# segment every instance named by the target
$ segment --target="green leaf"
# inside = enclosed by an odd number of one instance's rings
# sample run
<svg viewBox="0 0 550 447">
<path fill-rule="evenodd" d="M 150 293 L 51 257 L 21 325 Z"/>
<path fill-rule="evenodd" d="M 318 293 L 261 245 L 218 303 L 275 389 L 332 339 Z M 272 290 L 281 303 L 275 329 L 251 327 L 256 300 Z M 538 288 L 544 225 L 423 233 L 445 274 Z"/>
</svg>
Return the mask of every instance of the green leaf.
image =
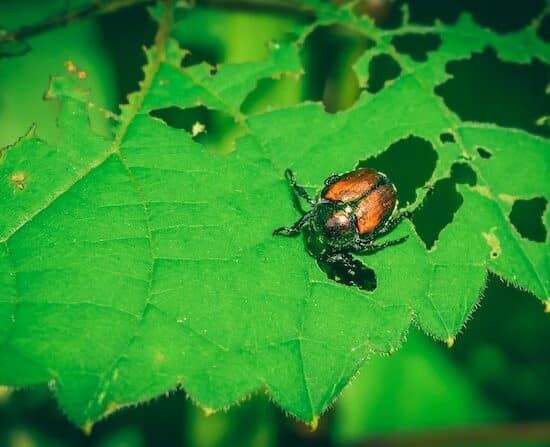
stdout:
<svg viewBox="0 0 550 447">
<path fill-rule="evenodd" d="M 272 44 L 264 60 L 222 65 L 214 75 L 206 64 L 181 68 L 184 53 L 170 37 L 171 9 L 162 10 L 155 46 L 148 50 L 144 81 L 117 118 L 105 112 L 103 119 L 116 121 L 114 137 L 97 135 L 88 124 L 89 113 L 96 110 L 76 78 L 53 78 L 48 96 L 61 101 L 61 139 L 50 145 L 31 133 L 3 152 L 0 165 L 0 225 L 0 361 L 0 382 L 17 386 L 53 381 L 57 398 L 73 422 L 86 427 L 112 411 L 181 386 L 203 407 L 213 410 L 224 408 L 264 386 L 282 408 L 312 425 L 370 355 L 397 350 L 412 321 L 434 337 L 452 343 L 477 302 L 489 269 L 544 300 L 549 299 L 549 244 L 524 240 L 508 221 L 511 200 L 549 195 L 547 140 L 522 131 L 463 121 L 448 109 L 433 89 L 447 78 L 444 65 L 493 44 L 502 58 L 524 62 L 528 56 L 548 56 L 548 45 L 537 41 L 533 29 L 502 37 L 477 27 L 466 15 L 453 26 L 419 27 L 406 24 L 396 31 L 380 31 L 368 20 L 355 18 L 349 10 L 312 2 L 319 17 L 313 25 L 296 25 L 295 42 L 285 40 Z M 459 186 L 463 203 L 432 249 L 428 251 L 410 222 L 404 222 L 388 237 L 411 236 L 405 244 L 360 259 L 377 273 L 377 290 L 367 292 L 329 280 L 307 253 L 301 238 L 272 237 L 273 229 L 298 219 L 283 171 L 292 167 L 301 183 L 316 191 L 330 174 L 352 170 L 359 161 L 380 153 L 393 143 L 412 134 L 431 142 L 439 157 L 430 183 L 449 176 L 453 163 L 467 161 L 478 177 L 476 187 Z M 320 104 L 307 103 L 246 117 L 240 107 L 260 79 L 300 73 L 299 46 L 316 25 L 340 23 L 368 36 L 377 44 L 357 62 L 358 79 L 366 79 L 368 59 L 378 52 L 388 52 L 401 65 L 402 75 L 375 95 L 364 92 L 351 110 L 328 115 Z M 172 107 L 189 108 L 201 104 L 232 116 L 245 130 L 232 153 L 224 156 L 207 151 L 188 134 L 150 116 L 151 111 Z M 423 62 L 416 62 L 390 46 L 393 34 L 411 32 L 438 32 L 443 44 Z M 494 154 L 491 160 L 481 160 L 475 148 L 486 147 Z M 453 133 L 456 143 L 442 144 L 438 138 L 443 131 Z M 417 190 L 417 207 L 426 193 Z M 521 167 L 515 160 L 520 148 L 523 160 Z"/>
</svg>

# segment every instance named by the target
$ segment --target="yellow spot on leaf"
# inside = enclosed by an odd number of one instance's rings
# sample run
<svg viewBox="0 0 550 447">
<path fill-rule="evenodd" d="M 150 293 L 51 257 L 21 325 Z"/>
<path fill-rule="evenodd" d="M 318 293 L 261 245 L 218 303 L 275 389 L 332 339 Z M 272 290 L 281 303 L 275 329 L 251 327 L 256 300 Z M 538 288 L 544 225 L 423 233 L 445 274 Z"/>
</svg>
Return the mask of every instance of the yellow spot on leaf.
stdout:
<svg viewBox="0 0 550 447">
<path fill-rule="evenodd" d="M 447 337 L 446 344 L 448 348 L 452 348 L 454 345 L 455 339 L 453 337 L 449 337 L 448 339 Z"/>
<path fill-rule="evenodd" d="M 25 182 L 27 179 L 27 174 L 19 171 L 14 173 L 10 176 L 10 179 L 19 190 L 23 190 L 25 187 Z"/>
<path fill-rule="evenodd" d="M 211 408 L 207 407 L 203 407 L 203 412 L 206 417 L 208 417 L 214 414 L 216 412 Z"/>
<path fill-rule="evenodd" d="M 194 137 L 201 133 L 205 132 L 206 127 L 205 126 L 205 125 L 197 121 L 197 122 L 194 123 L 192 127 L 192 136 Z"/>
<path fill-rule="evenodd" d="M 498 196 L 500 200 L 501 200 L 506 203 L 511 204 L 512 204 L 516 201 L 516 197 L 511 195 L 505 194 L 499 194 Z"/>
<path fill-rule="evenodd" d="M 485 239 L 487 243 L 491 248 L 490 255 L 491 259 L 496 259 L 501 253 L 500 241 L 499 240 L 494 233 L 497 228 L 493 227 L 488 233 L 484 232 L 482 234 Z"/>
<path fill-rule="evenodd" d="M 159 351 L 154 354 L 154 358 L 155 362 L 160 363 L 164 361 L 165 359 L 166 358 L 164 353 Z"/>
<path fill-rule="evenodd" d="M 79 71 L 77 76 L 78 76 L 79 79 L 83 80 L 87 78 L 88 76 L 87 72 L 82 70 L 80 71 Z"/>
<path fill-rule="evenodd" d="M 120 369 L 116 368 L 113 373 L 113 381 L 116 381 L 118 379 L 119 375 L 119 370 Z"/>
<path fill-rule="evenodd" d="M 471 188 L 483 196 L 490 198 L 492 198 L 492 196 L 490 191 L 487 187 L 478 185 L 475 186 Z"/>
<path fill-rule="evenodd" d="M 546 313 L 550 313 L 550 299 L 548 299 L 544 302 L 545 308 L 544 312 Z"/>
</svg>

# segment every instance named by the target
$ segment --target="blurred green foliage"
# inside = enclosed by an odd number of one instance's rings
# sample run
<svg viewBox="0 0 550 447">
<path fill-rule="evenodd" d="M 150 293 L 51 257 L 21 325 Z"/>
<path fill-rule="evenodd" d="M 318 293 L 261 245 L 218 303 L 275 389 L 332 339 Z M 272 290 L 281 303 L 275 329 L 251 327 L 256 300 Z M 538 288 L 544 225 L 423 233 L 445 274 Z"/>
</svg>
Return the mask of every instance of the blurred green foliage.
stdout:
<svg viewBox="0 0 550 447">
<path fill-rule="evenodd" d="M 550 419 L 550 361 L 547 344 L 550 337 L 550 322 L 534 298 L 491 277 L 482 304 L 452 349 L 435 344 L 413 329 L 405 346 L 391 358 L 376 358 L 366 365 L 338 403 L 322 420 L 317 432 L 286 419 L 261 393 L 227 412 L 207 416 L 178 392 L 136 408 L 128 408 L 100 424 L 87 436 L 67 422 L 45 387 L 18 391 L 0 388 L 0 445 L 9 447 L 60 446 L 142 447 L 155 445 L 211 447 L 217 446 L 342 445 L 377 434 L 489 423 L 507 423 Z M 141 7 L 59 28 L 29 39 L 30 52 L 19 58 L 0 59 L 0 148 L 12 142 L 27 130 L 30 122 L 39 123 L 39 134 L 48 139 L 55 138 L 56 106 L 39 100 L 46 86 L 46 74 L 62 73 L 66 60 L 74 60 L 87 73 L 94 100 L 115 110 L 127 93 L 135 89 L 143 56 L 138 45 L 128 51 L 128 41 L 136 42 L 136 35 L 141 36 L 141 44 L 151 44 L 153 26 Z M 326 109 L 332 112 L 350 107 L 361 89 L 350 67 L 368 44 L 338 29 L 323 29 L 307 42 L 303 56 L 306 66 L 315 68 L 304 77 L 262 82 L 245 104 L 246 112 L 257 112 L 307 99 L 325 101 Z M 264 55 L 266 41 L 282 37 L 301 17 L 264 10 L 257 14 L 237 8 L 223 11 L 210 7 L 193 11 L 174 33 L 183 45 L 193 51 L 185 62 L 236 62 Z M 471 60 L 465 70 L 477 83 L 457 83 L 444 92 L 447 100 L 461 102 L 458 113 L 480 113 L 477 104 L 466 101 L 475 85 L 485 85 L 474 95 L 490 118 L 496 116 L 490 102 L 492 73 L 503 66 L 487 57 Z M 67 8 L 67 2 L 9 1 L 0 3 L 0 26 L 33 23 Z M 465 3 L 480 23 L 501 30 L 524 25 L 540 13 L 539 2 L 532 1 L 511 10 L 504 1 L 502 17 L 487 15 L 485 5 L 476 9 L 472 1 Z M 411 2 L 411 19 L 427 24 L 436 17 L 452 21 L 461 5 L 453 1 L 430 10 L 429 2 Z M 541 97 L 522 95 L 506 99 L 497 112 L 513 120 L 520 111 L 537 106 L 548 112 L 548 103 L 540 105 Z M 239 133 L 235 125 L 218 116 L 211 116 L 211 140 L 217 144 L 230 144 Z M 542 76 L 538 71 L 518 79 L 517 72 L 501 70 L 501 85 L 535 82 Z M 383 27 L 400 22 L 398 2 L 380 15 Z M 121 39 L 117 28 L 121 22 L 128 27 Z M 548 66 L 541 65 L 542 75 L 548 80 Z M 536 232 L 541 223 L 531 220 L 532 231 Z M 390 67 L 376 75 L 382 78 L 394 68 Z M 439 201 L 443 208 L 453 191 Z M 324 62 L 327 52 L 335 56 Z M 437 233 L 437 227 L 425 230 Z"/>
</svg>

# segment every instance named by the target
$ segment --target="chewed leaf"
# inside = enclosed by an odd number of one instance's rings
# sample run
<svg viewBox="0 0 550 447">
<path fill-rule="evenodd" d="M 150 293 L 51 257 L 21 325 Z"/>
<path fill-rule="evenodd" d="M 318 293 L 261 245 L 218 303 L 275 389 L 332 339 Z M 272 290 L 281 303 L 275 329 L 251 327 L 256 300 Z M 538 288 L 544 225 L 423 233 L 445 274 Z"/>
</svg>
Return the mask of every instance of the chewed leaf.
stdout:
<svg viewBox="0 0 550 447">
<path fill-rule="evenodd" d="M 72 420 L 85 427 L 121 407 L 148 399 L 181 385 L 200 405 L 213 411 L 229 406 L 263 387 L 284 410 L 311 424 L 332 403 L 370 354 L 395 352 L 413 321 L 436 338 L 451 345 L 477 303 L 490 270 L 546 301 L 550 295 L 549 239 L 533 241 L 522 236 L 508 218 L 516 200 L 548 199 L 549 141 L 526 132 L 481 123 L 463 122 L 434 91 L 449 78 L 448 64 L 492 46 L 500 59 L 523 63 L 535 56 L 548 63 L 548 44 L 539 40 L 531 28 L 501 36 L 479 27 L 466 15 L 454 25 L 406 26 L 390 31 L 377 28 L 369 19 L 356 17 L 350 10 L 311 0 L 303 6 L 317 17 L 313 24 L 297 25 L 292 41 L 272 42 L 263 60 L 212 67 L 205 63 L 182 67 L 183 51 L 170 36 L 172 12 L 169 6 L 161 12 L 155 45 L 148 50 L 143 82 L 117 117 L 114 137 L 95 134 L 87 122 L 93 107 L 76 74 L 52 79 L 47 98 L 60 101 L 61 140 L 51 144 L 37 138 L 33 130 L 0 155 L 0 220 L 0 383 L 21 386 L 53 381 L 59 402 Z M 317 192 L 330 174 L 351 171 L 364 160 L 373 160 L 403 183 L 402 205 L 429 213 L 429 192 L 433 185 L 452 184 L 456 204 L 427 246 L 407 219 L 385 238 L 410 237 L 406 242 L 370 256 L 356 256 L 375 287 L 352 287 L 329 276 L 308 253 L 301 238 L 273 238 L 273 230 L 299 218 L 283 172 L 290 167 L 309 190 Z M 333 25 L 354 30 L 374 44 L 354 64 L 359 83 L 367 87 L 371 61 L 383 54 L 396 66 L 381 87 L 362 92 L 352 108 L 329 115 L 321 104 L 308 102 L 247 115 L 242 106 L 261 80 L 301 75 L 300 48 L 316 27 Z M 195 110 L 227 117 L 240 130 L 230 151 L 210 151 L 205 142 L 211 123 L 188 116 Z M 392 44 L 396 35 L 436 35 L 438 44 L 419 59 L 401 54 Z M 424 168 L 408 174 L 418 156 L 427 160 Z M 550 212 L 539 217 L 547 235 Z M 413 155 L 398 159 L 405 148 Z"/>
</svg>

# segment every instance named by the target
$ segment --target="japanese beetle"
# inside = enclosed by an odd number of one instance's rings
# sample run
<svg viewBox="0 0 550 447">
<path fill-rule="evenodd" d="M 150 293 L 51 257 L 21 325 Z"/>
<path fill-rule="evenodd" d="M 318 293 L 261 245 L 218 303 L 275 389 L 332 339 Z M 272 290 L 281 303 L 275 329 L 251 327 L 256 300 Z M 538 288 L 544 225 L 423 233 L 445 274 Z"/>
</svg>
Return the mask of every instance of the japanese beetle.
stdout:
<svg viewBox="0 0 550 447">
<path fill-rule="evenodd" d="M 378 244 L 375 240 L 395 228 L 402 219 L 410 216 L 407 211 L 394 216 L 397 205 L 396 188 L 386 175 L 371 168 L 362 168 L 347 173 L 331 176 L 325 180 L 323 188 L 317 200 L 312 199 L 304 188 L 297 184 L 293 172 L 287 168 L 285 175 L 296 196 L 304 199 L 312 206 L 311 210 L 303 214 L 301 218 L 289 227 L 282 227 L 274 230 L 273 235 L 295 236 L 305 229 L 306 242 L 309 253 L 319 261 L 345 268 L 353 277 L 357 264 L 349 253 L 372 253 L 393 245 L 404 242 L 408 236 Z"/>
</svg>

